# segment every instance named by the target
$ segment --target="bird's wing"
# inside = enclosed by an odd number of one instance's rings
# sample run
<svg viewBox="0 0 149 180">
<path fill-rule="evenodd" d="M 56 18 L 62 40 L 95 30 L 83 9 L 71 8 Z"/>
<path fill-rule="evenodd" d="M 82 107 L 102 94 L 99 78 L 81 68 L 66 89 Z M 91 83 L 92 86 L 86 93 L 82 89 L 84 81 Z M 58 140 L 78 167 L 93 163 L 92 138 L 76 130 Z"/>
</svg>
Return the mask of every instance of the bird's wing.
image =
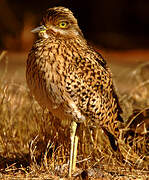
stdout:
<svg viewBox="0 0 149 180">
<path fill-rule="evenodd" d="M 119 104 L 117 96 L 114 89 L 111 74 L 103 58 L 98 55 L 92 60 L 89 57 L 81 58 L 76 64 L 72 65 L 72 71 L 70 71 L 67 75 L 66 83 L 65 86 L 66 92 L 68 95 L 70 100 L 78 109 L 81 113 L 91 117 L 95 119 L 99 119 L 104 113 L 106 118 L 116 111 L 119 111 L 118 115 L 119 114 L 121 110 Z"/>
</svg>

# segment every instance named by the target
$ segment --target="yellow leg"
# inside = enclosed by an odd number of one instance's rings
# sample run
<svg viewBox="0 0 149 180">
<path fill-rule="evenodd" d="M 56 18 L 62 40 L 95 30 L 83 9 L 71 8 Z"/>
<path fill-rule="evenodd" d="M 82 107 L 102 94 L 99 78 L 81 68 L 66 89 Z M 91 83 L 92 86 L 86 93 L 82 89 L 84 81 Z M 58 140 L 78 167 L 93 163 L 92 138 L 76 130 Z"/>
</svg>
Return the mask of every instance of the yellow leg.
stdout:
<svg viewBox="0 0 149 180">
<path fill-rule="evenodd" d="M 74 171 L 76 167 L 77 151 L 78 141 L 78 136 L 75 136 L 74 141 L 74 149 L 73 158 L 72 171 Z"/>
<path fill-rule="evenodd" d="M 73 170 L 74 172 L 76 165 L 77 150 L 78 139 L 78 138 L 79 137 L 75 136 L 77 127 L 77 123 L 73 121 L 71 125 L 70 134 L 71 144 L 70 157 L 69 168 L 69 172 L 68 176 L 71 177 L 72 173 Z"/>
</svg>

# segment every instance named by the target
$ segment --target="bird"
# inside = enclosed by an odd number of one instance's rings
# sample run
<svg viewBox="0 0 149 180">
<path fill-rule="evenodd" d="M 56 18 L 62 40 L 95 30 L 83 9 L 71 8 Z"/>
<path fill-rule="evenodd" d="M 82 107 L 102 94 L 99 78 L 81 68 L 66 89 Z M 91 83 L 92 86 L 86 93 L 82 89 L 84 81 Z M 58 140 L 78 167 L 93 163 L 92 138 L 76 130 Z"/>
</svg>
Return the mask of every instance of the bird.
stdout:
<svg viewBox="0 0 149 180">
<path fill-rule="evenodd" d="M 108 66 L 106 61 L 99 52 L 95 51 L 93 47 L 88 43 L 79 27 L 77 19 L 73 15 L 72 11 L 65 7 L 58 6 L 60 7 L 53 7 L 46 10 L 42 17 L 41 24 L 31 31 L 34 33 L 38 33 L 38 37 L 35 41 L 28 55 L 26 66 L 26 80 L 31 93 L 42 107 L 47 109 L 57 118 L 61 121 L 64 120 L 71 122 L 70 131 L 70 136 L 71 142 L 69 168 L 68 174 L 70 177 L 75 168 L 76 164 L 77 148 L 78 137 L 76 134 L 76 130 L 79 124 L 87 121 L 98 125 L 97 128 L 103 128 L 104 131 L 109 137 L 111 144 L 116 151 L 117 146 L 114 141 L 119 135 L 119 123 L 123 123 L 123 120 L 121 116 L 122 111 L 115 88 L 113 83 L 112 74 Z"/>
</svg>

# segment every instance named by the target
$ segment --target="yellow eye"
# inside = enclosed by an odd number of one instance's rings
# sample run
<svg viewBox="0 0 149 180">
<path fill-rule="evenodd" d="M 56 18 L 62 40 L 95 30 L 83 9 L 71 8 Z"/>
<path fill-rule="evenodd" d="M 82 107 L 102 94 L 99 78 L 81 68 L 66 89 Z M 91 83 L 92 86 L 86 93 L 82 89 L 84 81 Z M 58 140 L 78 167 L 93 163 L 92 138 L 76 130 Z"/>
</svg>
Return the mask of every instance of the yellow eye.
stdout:
<svg viewBox="0 0 149 180">
<path fill-rule="evenodd" d="M 57 25 L 61 28 L 67 28 L 68 26 L 68 22 L 64 21 L 61 22 Z"/>
</svg>

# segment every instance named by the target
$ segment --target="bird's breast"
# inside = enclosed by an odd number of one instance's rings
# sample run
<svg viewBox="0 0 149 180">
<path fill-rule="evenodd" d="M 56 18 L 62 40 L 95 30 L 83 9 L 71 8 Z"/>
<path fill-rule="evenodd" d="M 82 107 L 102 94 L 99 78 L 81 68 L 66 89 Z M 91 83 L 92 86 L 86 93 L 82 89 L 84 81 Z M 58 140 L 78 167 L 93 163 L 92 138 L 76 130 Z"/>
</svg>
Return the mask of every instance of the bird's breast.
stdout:
<svg viewBox="0 0 149 180">
<path fill-rule="evenodd" d="M 29 55 L 28 59 L 27 68 L 27 82 L 30 89 L 35 98 L 41 106 L 45 108 L 45 107 L 49 109 L 49 111 L 53 113 L 53 115 L 60 119 L 63 119 L 71 121 L 73 120 L 80 121 L 84 121 L 86 117 L 82 115 L 82 114 L 77 107 L 66 91 L 66 80 L 68 77 L 68 71 L 72 71 L 73 69 L 70 65 L 70 64 L 65 57 L 66 56 L 59 53 L 63 51 L 54 46 L 48 49 L 44 49 L 38 48 L 33 52 L 34 53 Z"/>
</svg>

